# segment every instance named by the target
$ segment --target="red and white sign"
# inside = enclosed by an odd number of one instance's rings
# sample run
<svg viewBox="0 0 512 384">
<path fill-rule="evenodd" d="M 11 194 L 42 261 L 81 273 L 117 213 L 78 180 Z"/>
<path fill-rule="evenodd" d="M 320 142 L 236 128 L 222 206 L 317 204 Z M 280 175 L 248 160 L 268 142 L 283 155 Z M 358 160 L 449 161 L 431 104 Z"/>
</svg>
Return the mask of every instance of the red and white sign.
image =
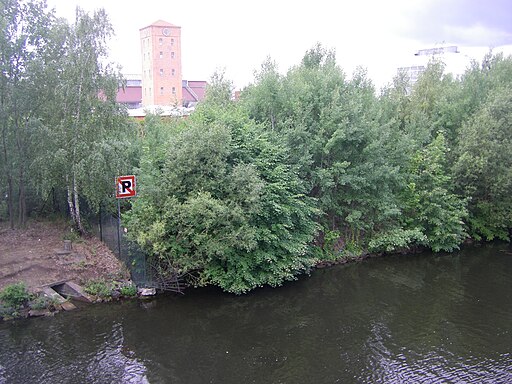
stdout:
<svg viewBox="0 0 512 384">
<path fill-rule="evenodd" d="M 129 175 L 125 176 L 118 176 L 116 179 L 116 198 L 127 198 L 136 196 L 136 179 L 134 175 Z"/>
</svg>

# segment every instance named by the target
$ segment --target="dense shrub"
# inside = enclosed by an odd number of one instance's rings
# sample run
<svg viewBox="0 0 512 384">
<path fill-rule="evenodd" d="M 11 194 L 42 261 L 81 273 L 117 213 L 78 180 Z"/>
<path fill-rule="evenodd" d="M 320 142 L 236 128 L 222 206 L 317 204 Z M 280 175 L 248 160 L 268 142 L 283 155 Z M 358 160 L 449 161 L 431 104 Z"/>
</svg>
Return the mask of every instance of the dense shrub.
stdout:
<svg viewBox="0 0 512 384">
<path fill-rule="evenodd" d="M 5 287 L 0 293 L 0 299 L 5 305 L 15 309 L 19 308 L 28 302 L 31 297 L 25 285 L 22 281 L 18 283 L 12 284 Z"/>
</svg>

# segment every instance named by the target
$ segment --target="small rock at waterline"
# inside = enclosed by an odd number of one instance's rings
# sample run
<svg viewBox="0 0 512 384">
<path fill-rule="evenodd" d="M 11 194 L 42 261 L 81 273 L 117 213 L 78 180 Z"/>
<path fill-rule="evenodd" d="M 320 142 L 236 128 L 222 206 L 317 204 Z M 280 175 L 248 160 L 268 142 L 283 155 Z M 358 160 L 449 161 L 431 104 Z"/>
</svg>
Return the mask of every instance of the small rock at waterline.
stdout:
<svg viewBox="0 0 512 384">
<path fill-rule="evenodd" d="M 156 289 L 154 288 L 139 288 L 138 290 L 138 294 L 141 296 L 152 296 L 156 295 Z"/>
</svg>

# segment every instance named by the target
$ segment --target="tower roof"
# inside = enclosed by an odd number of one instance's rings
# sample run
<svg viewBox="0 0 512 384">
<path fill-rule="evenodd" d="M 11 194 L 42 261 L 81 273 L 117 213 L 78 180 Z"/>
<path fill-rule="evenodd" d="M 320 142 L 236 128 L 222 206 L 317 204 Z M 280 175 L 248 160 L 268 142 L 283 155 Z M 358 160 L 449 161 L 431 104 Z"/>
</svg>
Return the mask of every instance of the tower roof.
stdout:
<svg viewBox="0 0 512 384">
<path fill-rule="evenodd" d="M 155 27 L 168 27 L 181 28 L 181 27 L 163 20 L 158 20 L 149 25 L 140 29 L 141 30 L 151 27 L 157 26 Z"/>
</svg>

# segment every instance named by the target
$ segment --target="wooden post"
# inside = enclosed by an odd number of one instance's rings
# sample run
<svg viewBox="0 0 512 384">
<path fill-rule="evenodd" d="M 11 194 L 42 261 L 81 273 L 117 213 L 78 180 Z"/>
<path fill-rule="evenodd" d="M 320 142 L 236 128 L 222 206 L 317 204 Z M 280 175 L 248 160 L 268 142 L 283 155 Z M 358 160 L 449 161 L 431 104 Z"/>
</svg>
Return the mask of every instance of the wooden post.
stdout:
<svg viewBox="0 0 512 384">
<path fill-rule="evenodd" d="M 71 240 L 64 240 L 64 251 L 71 252 L 72 250 L 72 244 Z"/>
</svg>

